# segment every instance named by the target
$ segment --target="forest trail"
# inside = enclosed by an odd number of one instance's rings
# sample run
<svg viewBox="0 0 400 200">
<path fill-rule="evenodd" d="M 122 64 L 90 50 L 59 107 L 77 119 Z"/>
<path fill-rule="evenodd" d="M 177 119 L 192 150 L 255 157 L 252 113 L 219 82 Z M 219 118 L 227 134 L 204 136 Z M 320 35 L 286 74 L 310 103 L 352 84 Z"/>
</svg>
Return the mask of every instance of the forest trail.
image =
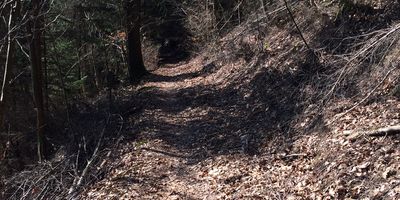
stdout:
<svg viewBox="0 0 400 200">
<path fill-rule="evenodd" d="M 215 68 L 214 64 L 202 64 L 201 57 L 185 64 L 165 66 L 153 72 L 145 80 L 135 91 L 129 104 L 139 108 L 139 112 L 129 117 L 131 131 L 136 137 L 135 141 L 124 144 L 122 148 L 112 156 L 115 161 L 112 172 L 85 193 L 87 199 L 118 199 L 122 198 L 129 199 L 216 199 L 230 197 L 234 198 L 245 197 L 242 191 L 255 186 L 242 184 L 243 180 L 248 182 L 252 173 L 262 173 L 256 163 L 263 161 L 243 152 L 243 134 L 255 124 L 245 123 L 250 111 L 243 98 L 239 98 L 234 89 L 225 88 L 228 80 L 221 79 L 232 72 L 220 68 L 217 74 L 209 73 Z M 252 194 L 254 198 L 258 194 Z"/>
<path fill-rule="evenodd" d="M 243 159 L 251 161 L 251 157 L 241 153 L 240 137 L 231 137 L 230 133 L 236 131 L 226 127 L 239 122 L 237 121 L 226 121 L 232 118 L 224 116 L 236 108 L 240 102 L 231 101 L 232 96 L 227 96 L 218 90 L 213 90 L 217 87 L 209 83 L 217 83 L 216 78 L 209 75 L 207 69 L 210 65 L 199 66 L 199 59 L 190 63 L 164 67 L 152 72 L 138 89 L 137 97 L 133 97 L 136 105 L 140 105 L 140 115 L 135 114 L 130 120 L 132 123 L 128 125 L 138 138 L 134 141 L 123 145 L 122 149 L 112 156 L 115 160 L 113 172 L 108 174 L 106 178 L 98 183 L 90 190 L 86 192 L 87 198 L 134 199 L 216 199 L 224 196 L 220 190 L 218 181 L 220 172 L 218 168 L 210 169 L 208 165 L 214 162 L 223 162 L 228 153 L 232 163 L 225 168 L 232 176 L 224 178 L 227 185 L 232 184 L 249 175 L 242 174 L 240 165 Z M 235 116 L 237 120 L 244 116 Z"/>
<path fill-rule="evenodd" d="M 125 139 L 112 155 L 110 163 L 111 169 L 104 177 L 82 193 L 82 197 L 88 199 L 298 199 L 339 198 L 381 197 L 385 199 L 396 199 L 400 194 L 400 177 L 396 172 L 400 167 L 399 136 L 380 138 L 362 138 L 356 141 L 351 141 L 342 134 L 343 130 L 352 130 L 376 124 L 387 125 L 399 123 L 400 104 L 398 100 L 390 100 L 379 104 L 375 103 L 353 109 L 360 119 L 354 122 L 353 117 L 345 117 L 327 126 L 336 113 L 333 108 L 326 109 L 326 117 L 312 133 L 294 135 L 287 132 L 308 122 L 308 118 L 303 122 L 288 105 L 281 107 L 274 102 L 274 98 L 287 98 L 285 87 L 276 88 L 272 93 L 279 97 L 254 95 L 251 84 L 257 77 L 257 70 L 246 74 L 246 69 L 238 70 L 237 66 L 244 66 L 240 63 L 226 65 L 215 62 L 207 62 L 205 58 L 200 56 L 187 63 L 164 66 L 152 72 L 139 86 L 124 88 L 117 100 L 126 122 L 124 131 L 134 139 Z M 379 113 L 370 113 L 374 110 L 384 110 L 384 117 L 379 117 Z"/>
<path fill-rule="evenodd" d="M 242 1 L 223 0 L 215 1 L 119 1 L 53 1 L 37 0 L 27 5 L 26 1 L 8 0 L 0 9 L 4 24 L 0 22 L 0 59 L 2 86 L 0 145 L 0 199 L 204 199 L 208 200 L 237 199 L 312 199 L 321 200 L 336 199 L 395 200 L 400 199 L 400 27 L 400 1 L 379 0 L 315 1 Z"/>
</svg>

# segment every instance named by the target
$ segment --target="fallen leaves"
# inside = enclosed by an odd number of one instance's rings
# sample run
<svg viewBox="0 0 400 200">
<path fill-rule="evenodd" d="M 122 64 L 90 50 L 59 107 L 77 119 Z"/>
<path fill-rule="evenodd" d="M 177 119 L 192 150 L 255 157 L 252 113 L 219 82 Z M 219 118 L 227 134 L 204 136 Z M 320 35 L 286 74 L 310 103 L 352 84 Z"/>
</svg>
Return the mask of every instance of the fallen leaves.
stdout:
<svg viewBox="0 0 400 200">
<path fill-rule="evenodd" d="M 241 59 L 227 64 L 216 62 L 214 72 L 205 76 L 197 74 L 207 62 L 201 56 L 188 63 L 161 69 L 153 73 L 163 77 L 163 80 L 146 80 L 135 102 L 144 107 L 128 121 L 138 135 L 136 141 L 128 141 L 120 152 L 114 156 L 115 164 L 114 169 L 85 193 L 87 199 L 114 199 L 120 197 L 124 199 L 319 199 L 400 199 L 400 190 L 399 185 L 400 155 L 398 138 L 369 138 L 358 135 L 351 136 L 355 130 L 368 130 L 373 128 L 399 124 L 400 102 L 396 100 L 391 100 L 359 106 L 342 116 L 354 103 L 348 99 L 339 99 L 322 112 L 321 125 L 323 129 L 302 135 L 296 132 L 295 137 L 286 136 L 282 139 L 278 137 L 287 125 L 266 124 L 271 121 L 275 122 L 289 113 L 283 114 L 273 107 L 283 102 L 255 101 L 263 94 L 251 89 L 252 79 L 263 70 L 267 70 L 279 61 L 284 65 L 295 65 L 283 54 L 280 58 L 272 57 L 263 68 L 253 69 Z M 298 132 L 307 128 L 315 118 L 318 105 L 312 104 L 307 106 L 299 118 L 291 121 Z M 240 153 L 241 136 L 250 135 L 259 141 L 262 151 L 254 157 Z M 260 85 L 275 81 L 269 75 L 262 78 Z M 267 135 L 271 138 L 262 141 L 261 135 Z M 275 94 L 275 90 L 267 88 L 268 94 Z M 135 90 L 131 90 L 128 97 L 135 96 Z M 282 96 L 286 98 L 286 91 L 282 91 Z M 234 80 L 241 84 L 231 85 Z M 138 145 L 141 139 L 146 143 Z M 178 78 L 189 74 L 188 78 Z M 281 50 L 289 47 L 281 46 Z M 272 84 L 268 86 L 280 86 Z M 332 121 L 339 116 L 338 120 Z"/>
</svg>

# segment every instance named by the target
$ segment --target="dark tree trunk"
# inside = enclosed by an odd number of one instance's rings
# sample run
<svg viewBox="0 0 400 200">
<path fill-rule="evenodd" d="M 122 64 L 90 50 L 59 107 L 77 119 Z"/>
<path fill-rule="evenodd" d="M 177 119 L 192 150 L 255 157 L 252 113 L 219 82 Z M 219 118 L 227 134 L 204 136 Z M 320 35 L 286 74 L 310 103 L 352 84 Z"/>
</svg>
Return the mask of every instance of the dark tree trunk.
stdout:
<svg viewBox="0 0 400 200">
<path fill-rule="evenodd" d="M 43 47 L 43 61 L 44 79 L 44 104 L 45 112 L 49 113 L 49 100 L 50 102 L 49 93 L 49 78 L 48 69 L 47 52 L 46 36 L 46 32 L 44 30 L 43 33 L 42 41 Z"/>
<path fill-rule="evenodd" d="M 144 65 L 141 47 L 140 26 L 141 28 L 140 22 L 141 0 L 125 0 L 125 9 L 127 20 L 126 29 L 127 27 L 127 37 L 128 59 L 128 66 L 129 76 L 131 83 L 138 82 L 142 77 L 148 73 Z"/>
<path fill-rule="evenodd" d="M 42 52 L 41 41 L 43 25 L 42 21 L 42 17 L 40 17 L 40 13 L 42 1 L 40 0 L 32 0 L 32 19 L 29 25 L 30 32 L 32 36 L 30 44 L 30 55 L 32 70 L 32 79 L 35 107 L 36 105 L 37 119 L 37 154 L 40 163 L 42 161 L 44 154 L 44 133 L 45 119 L 43 99 L 43 81 L 42 56 Z"/>
</svg>

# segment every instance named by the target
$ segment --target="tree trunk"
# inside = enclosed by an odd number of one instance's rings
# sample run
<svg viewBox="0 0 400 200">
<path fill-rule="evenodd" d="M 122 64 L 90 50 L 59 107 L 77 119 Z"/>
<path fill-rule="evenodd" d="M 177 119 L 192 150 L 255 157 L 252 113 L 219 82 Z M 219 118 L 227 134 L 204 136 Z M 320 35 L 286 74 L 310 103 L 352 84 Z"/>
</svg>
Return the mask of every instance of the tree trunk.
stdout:
<svg viewBox="0 0 400 200">
<path fill-rule="evenodd" d="M 140 26 L 141 28 L 140 22 L 141 0 L 125 0 L 125 9 L 127 17 L 127 33 L 128 31 L 127 37 L 128 59 L 128 67 L 130 82 L 133 83 L 138 82 L 142 77 L 148 73 L 144 65 L 141 47 Z"/>
<path fill-rule="evenodd" d="M 29 31 L 32 35 L 30 46 L 30 55 L 32 71 L 32 76 L 33 92 L 34 100 L 36 108 L 37 116 L 37 154 L 40 163 L 43 159 L 44 153 L 44 133 L 45 119 L 43 99 L 43 81 L 42 56 L 42 52 L 41 41 L 43 25 L 42 21 L 42 17 L 40 17 L 40 13 L 42 1 L 40 0 L 32 0 L 32 19 L 29 23 Z"/>
<path fill-rule="evenodd" d="M 94 48 L 94 44 L 84 44 L 82 49 L 83 50 L 78 52 L 78 59 L 80 71 L 80 80 L 82 80 L 83 78 L 81 89 L 82 87 L 82 93 L 84 97 L 92 97 L 97 93 L 96 89 L 95 80 L 95 74 L 94 70 L 95 62 L 96 58 L 94 52 L 95 52 Z M 86 58 L 86 57 L 88 54 L 92 55 L 88 58 Z"/>
<path fill-rule="evenodd" d="M 12 67 L 15 67 L 15 31 L 12 31 L 15 25 L 16 12 L 18 11 L 19 2 L 16 0 L 13 2 L 8 4 L 8 8 L 5 10 L 9 11 L 9 14 L 6 26 L 6 39 L 7 43 L 6 48 L 6 53 L 4 67 L 4 72 L 3 74 L 0 95 L 0 129 L 4 128 L 4 120 L 6 113 L 6 107 L 7 101 L 11 98 L 9 97 L 10 85 L 9 85 L 12 69 Z"/>
<path fill-rule="evenodd" d="M 46 35 L 46 33 L 44 29 L 43 32 L 42 42 L 43 46 L 43 61 L 44 79 L 44 104 L 45 112 L 49 113 L 49 100 L 50 102 L 49 93 L 49 78 L 48 69 L 47 52 Z"/>
</svg>

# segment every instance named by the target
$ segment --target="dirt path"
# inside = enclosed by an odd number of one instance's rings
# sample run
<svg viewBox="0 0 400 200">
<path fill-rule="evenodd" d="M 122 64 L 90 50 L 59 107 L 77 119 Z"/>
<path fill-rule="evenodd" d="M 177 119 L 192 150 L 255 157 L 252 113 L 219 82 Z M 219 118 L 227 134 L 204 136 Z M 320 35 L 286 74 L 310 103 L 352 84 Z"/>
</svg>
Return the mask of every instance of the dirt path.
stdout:
<svg viewBox="0 0 400 200">
<path fill-rule="evenodd" d="M 199 58 L 185 64 L 165 67 L 153 72 L 138 88 L 126 88 L 120 102 L 121 108 L 126 110 L 126 132 L 135 139 L 126 141 L 112 156 L 112 170 L 101 180 L 84 192 L 85 199 L 305 199 L 341 199 L 345 197 L 356 198 L 373 196 L 385 199 L 395 199 L 400 193 L 400 186 L 391 186 L 400 182 L 400 177 L 392 175 L 394 171 L 400 167 L 400 153 L 397 139 L 372 140 L 367 139 L 352 143 L 345 138 L 336 135 L 327 127 L 312 134 L 292 136 L 284 132 L 290 128 L 289 123 L 295 120 L 295 111 L 288 106 L 280 107 L 275 104 L 273 98 L 265 99 L 259 98 L 246 88 L 247 79 L 234 79 L 245 75 L 233 72 L 236 65 L 221 67 L 215 63 L 206 63 Z M 398 101 L 394 101 L 379 106 L 381 110 L 397 109 L 394 113 L 399 112 Z M 390 163 L 380 164 L 386 152 L 390 152 Z M 370 108 L 366 107 L 356 111 L 367 115 Z M 339 127 L 349 122 L 339 122 L 331 126 Z M 395 116 L 388 116 L 395 123 L 399 121 Z M 285 89 L 280 97 L 286 98 Z M 279 88 L 273 91 L 279 95 Z M 382 178 L 383 173 L 390 176 Z M 376 153 L 383 156 L 377 158 Z M 363 120 L 368 122 L 368 117 Z"/>
<path fill-rule="evenodd" d="M 218 77 L 208 75 L 206 70 L 212 70 L 210 66 L 205 65 L 201 68 L 195 67 L 200 61 L 196 61 L 192 63 L 162 68 L 152 73 L 138 90 L 137 96 L 131 104 L 140 105 L 140 113 L 130 117 L 132 134 L 137 134 L 138 138 L 133 142 L 126 144 L 114 157 L 117 161 L 112 175 L 98 183 L 91 191 L 87 191 L 87 198 L 99 198 L 155 199 L 214 199 L 222 197 L 218 180 L 220 179 L 228 184 L 232 184 L 249 174 L 244 174 L 238 169 L 224 169 L 229 171 L 230 177 L 219 177 L 220 169 L 208 169 L 207 164 L 229 156 L 235 164 L 235 159 L 250 159 L 249 155 L 243 153 L 240 137 L 245 127 L 249 128 L 252 124 L 244 124 L 246 118 L 249 113 L 243 98 L 234 89 L 216 90 L 214 85 L 210 85 L 211 81 L 218 84 Z"/>
</svg>

